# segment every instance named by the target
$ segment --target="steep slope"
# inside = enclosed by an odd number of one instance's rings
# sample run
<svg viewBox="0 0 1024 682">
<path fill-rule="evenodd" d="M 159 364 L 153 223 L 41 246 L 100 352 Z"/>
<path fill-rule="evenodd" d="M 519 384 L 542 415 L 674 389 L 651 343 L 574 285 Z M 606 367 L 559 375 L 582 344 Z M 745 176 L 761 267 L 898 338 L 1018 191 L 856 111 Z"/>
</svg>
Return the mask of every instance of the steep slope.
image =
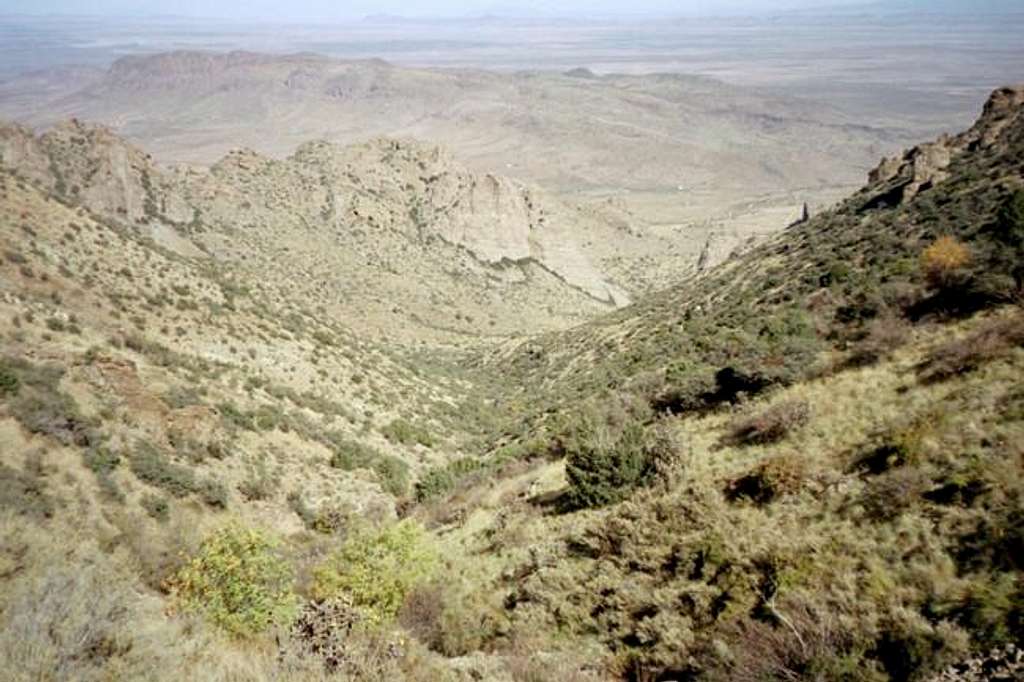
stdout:
<svg viewBox="0 0 1024 682">
<path fill-rule="evenodd" d="M 549 385 L 565 397 L 588 388 L 616 386 L 646 371 L 663 372 L 678 363 L 695 382 L 702 372 L 723 367 L 732 359 L 738 365 L 779 354 L 778 364 L 801 360 L 786 358 L 783 348 L 759 345 L 777 336 L 765 319 L 798 310 L 813 312 L 817 329 L 834 327 L 841 340 L 853 338 L 877 317 L 893 309 L 918 319 L 939 305 L 978 306 L 980 301 L 1011 298 L 1015 276 L 1014 251 L 992 236 L 999 206 L 1021 184 L 1021 89 L 1010 88 L 993 93 L 975 127 L 963 134 L 912 149 L 900 158 L 885 161 L 870 174 L 869 184 L 837 206 L 734 257 L 701 277 L 691 278 L 623 310 L 560 334 L 530 339 L 493 358 L 507 374 L 514 367 L 512 386 Z M 970 246 L 969 279 L 963 301 L 949 302 L 925 295 L 929 283 L 920 264 L 921 252 L 941 235 L 952 235 Z M 707 335 L 721 332 L 750 335 L 723 343 L 711 342 Z"/>
<path fill-rule="evenodd" d="M 841 205 L 687 283 L 569 332 L 536 337 L 490 359 L 508 380 L 498 390 L 513 416 L 491 455 L 425 474 L 419 488 L 422 518 L 437 525 L 448 555 L 475 569 L 472 578 L 438 596 L 470 611 L 461 627 L 484 627 L 478 647 L 512 653 L 523 639 L 564 653 L 588 651 L 610 678 L 632 680 L 920 680 L 975 652 L 1012 660 L 1023 636 L 1021 501 L 1024 497 L 1024 417 L 1020 379 L 1024 374 L 1024 321 L 1019 308 L 1024 271 L 1024 87 L 996 91 L 971 131 L 917 149 L 875 171 L 869 184 Z"/>
<path fill-rule="evenodd" d="M 85 447 L 85 461 L 101 452 L 114 452 L 112 464 L 95 470 L 102 492 L 121 502 L 133 496 L 121 461 L 139 478 L 175 498 L 205 500 L 213 509 L 235 508 L 239 501 L 283 502 L 285 494 L 300 490 L 306 504 L 347 504 L 388 514 L 408 481 L 408 471 L 450 449 L 455 432 L 417 416 L 421 444 L 391 430 L 431 403 L 446 404 L 458 391 L 453 380 L 424 377 L 387 349 L 352 333 L 269 279 L 257 282 L 201 258 L 179 255 L 130 230 L 62 203 L 7 171 L 2 174 L 3 317 L 6 321 L 3 358 L 5 377 L 24 386 L 23 401 L 5 403 L 4 422 L 10 436 L 11 419 L 25 423 L 28 434 L 3 440 L 3 461 L 14 464 L 25 450 L 55 435 L 58 445 Z M 247 507 L 252 514 L 272 514 L 265 522 L 301 527 L 296 518 L 280 517 L 271 505 Z"/>
</svg>

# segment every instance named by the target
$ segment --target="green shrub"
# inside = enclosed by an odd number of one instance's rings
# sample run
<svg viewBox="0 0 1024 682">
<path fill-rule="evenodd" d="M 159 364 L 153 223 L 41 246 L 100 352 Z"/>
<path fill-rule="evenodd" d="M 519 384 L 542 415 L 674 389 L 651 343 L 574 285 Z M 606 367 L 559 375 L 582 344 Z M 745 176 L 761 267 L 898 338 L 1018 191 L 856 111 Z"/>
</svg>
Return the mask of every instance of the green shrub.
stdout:
<svg viewBox="0 0 1024 682">
<path fill-rule="evenodd" d="M 193 471 L 187 467 L 170 462 L 166 455 L 155 447 L 147 443 L 139 442 L 129 460 L 129 465 L 131 470 L 140 481 L 164 490 L 176 497 L 184 497 L 199 489 Z"/>
<path fill-rule="evenodd" d="M 403 496 L 408 490 L 408 465 L 402 460 L 396 457 L 383 454 L 373 448 L 352 440 L 337 432 L 333 432 L 327 436 L 332 450 L 331 466 L 346 471 L 352 471 L 356 469 L 369 469 L 375 472 L 384 490 L 395 496 Z"/>
<path fill-rule="evenodd" d="M 199 494 L 204 503 L 211 508 L 224 510 L 228 507 L 229 497 L 228 489 L 223 483 L 212 478 L 203 480 L 199 485 L 198 490 Z"/>
<path fill-rule="evenodd" d="M 381 432 L 389 441 L 404 445 L 409 445 L 416 443 L 428 447 L 432 447 L 436 444 L 436 440 L 426 428 L 420 425 L 415 425 L 401 418 L 397 418 L 382 428 Z"/>
<path fill-rule="evenodd" d="M 215 624 L 235 636 L 249 636 L 263 631 L 272 625 L 286 623 L 295 613 L 296 599 L 292 589 L 294 577 L 291 567 L 281 555 L 278 542 L 261 531 L 236 525 L 229 525 L 219 530 L 204 540 L 195 556 L 171 580 L 172 591 L 186 610 L 202 614 Z"/>
<path fill-rule="evenodd" d="M 610 424 L 607 420 L 586 412 L 561 441 L 560 447 L 566 454 L 566 472 L 570 487 L 568 502 L 572 508 L 598 507 L 622 501 L 631 491 L 652 481 L 656 474 L 658 459 L 668 454 L 660 451 L 662 444 L 638 421 L 629 421 L 622 425 Z"/>
<path fill-rule="evenodd" d="M 95 447 L 83 453 L 83 460 L 87 467 L 97 475 L 107 475 L 111 473 L 119 466 L 121 459 L 118 454 L 104 447 Z"/>
<path fill-rule="evenodd" d="M 268 470 L 265 455 L 261 454 L 251 465 L 248 476 L 238 484 L 238 490 L 247 501 L 269 500 L 275 496 L 279 483 L 276 477 Z"/>
<path fill-rule="evenodd" d="M 313 593 L 316 598 L 323 599 L 341 595 L 347 596 L 368 622 L 378 624 L 390 621 L 397 613 L 409 591 L 416 585 L 429 578 L 437 563 L 437 555 L 428 542 L 427 535 L 420 525 L 410 520 L 406 520 L 381 531 L 358 530 L 352 533 L 343 546 L 314 571 Z"/>
<path fill-rule="evenodd" d="M 307 528 L 313 528 L 316 518 L 316 513 L 306 502 L 301 492 L 297 490 L 293 490 L 287 494 L 286 500 L 289 508 L 297 514 Z"/>
<path fill-rule="evenodd" d="M 332 467 L 346 471 L 350 471 L 361 468 L 369 468 L 373 462 L 381 457 L 380 453 L 373 448 L 349 439 L 337 432 L 331 432 L 327 437 L 331 445 L 332 455 L 330 463 Z"/>
<path fill-rule="evenodd" d="M 469 474 L 482 468 L 483 464 L 475 458 L 462 458 L 443 465 L 429 468 L 415 484 L 415 494 L 417 501 L 422 502 L 441 497 L 451 493 L 462 479 Z"/>
<path fill-rule="evenodd" d="M 376 474 L 383 490 L 396 497 L 401 497 L 407 493 L 409 485 L 409 466 L 402 460 L 394 456 L 386 455 L 373 462 L 372 469 Z"/>
<path fill-rule="evenodd" d="M 0 398 L 16 395 L 18 392 L 20 382 L 18 377 L 14 372 L 12 368 L 8 367 L 4 361 L 0 360 Z"/>
<path fill-rule="evenodd" d="M 147 513 L 151 517 L 162 523 L 168 521 L 170 509 L 167 498 L 157 495 L 146 493 L 140 500 L 140 505 Z"/>
<path fill-rule="evenodd" d="M 202 398 L 198 390 L 192 386 L 175 386 L 170 389 L 164 394 L 163 399 L 166 404 L 173 409 L 182 409 L 186 407 L 202 404 Z"/>
<path fill-rule="evenodd" d="M 122 460 L 118 454 L 104 447 L 94 447 L 82 452 L 83 462 L 94 474 L 103 496 L 111 500 L 121 503 L 125 502 L 125 495 L 112 477 L 112 473 L 116 470 Z"/>
<path fill-rule="evenodd" d="M 1019 189 L 1011 195 L 1001 207 L 997 215 L 997 232 L 999 240 L 1012 247 L 1018 249 L 1024 248 L 1024 189 Z"/>
</svg>

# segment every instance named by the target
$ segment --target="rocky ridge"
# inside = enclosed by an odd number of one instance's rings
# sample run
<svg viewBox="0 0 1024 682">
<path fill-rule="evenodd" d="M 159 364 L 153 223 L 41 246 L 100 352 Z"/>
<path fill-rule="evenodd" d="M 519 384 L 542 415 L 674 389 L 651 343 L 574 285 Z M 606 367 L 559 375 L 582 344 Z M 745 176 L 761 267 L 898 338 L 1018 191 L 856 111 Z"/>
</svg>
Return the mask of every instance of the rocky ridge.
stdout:
<svg viewBox="0 0 1024 682">
<path fill-rule="evenodd" d="M 204 252 L 219 258 L 243 257 L 242 241 L 258 239 L 271 249 L 275 240 L 287 250 L 290 238 L 300 250 L 315 241 L 325 269 L 347 279 L 358 278 L 371 285 L 376 273 L 385 279 L 403 274 L 407 285 L 420 280 L 423 289 L 438 289 L 428 282 L 440 277 L 459 277 L 479 314 L 508 301 L 522 309 L 537 308 L 540 301 L 564 298 L 564 314 L 627 305 L 630 295 L 597 267 L 582 246 L 583 239 L 619 234 L 623 227 L 569 206 L 540 190 L 502 177 L 468 171 L 440 147 L 409 140 L 377 139 L 347 148 L 322 141 L 307 143 L 281 161 L 244 149 L 234 150 L 210 168 L 193 166 L 161 167 L 147 154 L 105 129 L 72 119 L 38 136 L 20 125 L 0 126 L 0 161 L 59 197 L 133 228 L 186 255 Z M 407 291 L 391 300 L 413 302 L 417 294 Z M 562 313 L 548 315 L 555 324 Z M 251 249 L 248 257 L 267 250 Z M 352 251 L 363 251 L 361 260 Z"/>
</svg>

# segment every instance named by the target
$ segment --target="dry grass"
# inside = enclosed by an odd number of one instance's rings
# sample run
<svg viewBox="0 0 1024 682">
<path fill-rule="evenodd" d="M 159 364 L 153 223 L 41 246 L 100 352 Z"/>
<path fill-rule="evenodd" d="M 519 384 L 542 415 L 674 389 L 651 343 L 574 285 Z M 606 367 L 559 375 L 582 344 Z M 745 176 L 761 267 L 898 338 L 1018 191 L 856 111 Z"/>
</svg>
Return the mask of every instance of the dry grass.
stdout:
<svg viewBox="0 0 1024 682">
<path fill-rule="evenodd" d="M 755 445 L 765 445 L 781 441 L 797 429 L 807 424 L 811 417 L 810 405 L 800 399 L 777 403 L 756 414 L 739 418 L 728 425 L 726 434 L 722 439 L 722 444 L 734 446 Z"/>
<path fill-rule="evenodd" d="M 1006 318 L 999 318 L 988 321 L 971 334 L 942 343 L 932 349 L 918 368 L 919 377 L 926 383 L 942 381 L 977 369 L 985 363 L 1004 357 L 1014 349 L 1024 346 L 1024 314 L 1019 314 Z"/>
</svg>

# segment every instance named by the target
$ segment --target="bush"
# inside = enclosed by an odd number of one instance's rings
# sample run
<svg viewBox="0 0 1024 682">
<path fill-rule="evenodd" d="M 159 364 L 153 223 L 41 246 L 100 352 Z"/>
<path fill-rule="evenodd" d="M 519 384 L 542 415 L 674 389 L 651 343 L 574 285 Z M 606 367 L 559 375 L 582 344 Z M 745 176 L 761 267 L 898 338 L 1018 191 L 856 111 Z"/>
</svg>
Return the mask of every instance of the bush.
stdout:
<svg viewBox="0 0 1024 682">
<path fill-rule="evenodd" d="M 1024 248 L 1024 189 L 1019 189 L 1006 200 L 997 214 L 997 232 L 999 240 L 1011 247 L 1018 249 Z"/>
<path fill-rule="evenodd" d="M 64 369 L 54 365 L 33 365 L 24 360 L 9 358 L 0 362 L 0 396 L 9 399 L 10 413 L 31 433 L 51 436 L 65 445 L 76 445 L 87 446 L 95 437 L 89 421 L 83 417 L 75 401 L 59 389 Z"/>
<path fill-rule="evenodd" d="M 441 583 L 432 582 L 419 585 L 409 591 L 398 614 L 398 620 L 401 626 L 418 640 L 432 650 L 439 651 L 444 644 L 444 635 L 443 618 L 446 607 L 445 589 Z"/>
<path fill-rule="evenodd" d="M 402 460 L 393 456 L 383 456 L 373 463 L 372 468 L 376 474 L 383 490 L 396 497 L 400 497 L 406 494 L 409 484 L 409 466 Z"/>
<path fill-rule="evenodd" d="M 1007 248 L 1001 249 L 1000 259 L 1007 272 L 1013 279 L 1018 291 L 1024 289 L 1024 190 L 1017 190 L 1002 206 L 997 217 L 997 237 Z"/>
<path fill-rule="evenodd" d="M 370 630 L 363 627 L 360 615 L 346 599 L 337 598 L 306 604 L 293 624 L 285 641 L 280 643 L 278 659 L 286 670 L 310 670 L 310 662 L 315 666 L 309 675 L 287 676 L 287 679 L 336 679 L 378 681 L 408 679 L 401 669 L 401 655 L 404 642 L 396 639 L 388 633 Z M 414 679 L 436 679 L 425 672 Z"/>
<path fill-rule="evenodd" d="M 236 525 L 228 525 L 209 536 L 201 545 L 196 556 L 171 579 L 171 590 L 186 610 L 202 614 L 212 622 L 234 636 L 249 636 L 263 631 L 272 625 L 287 623 L 295 613 L 296 599 L 292 589 L 294 577 L 291 567 L 281 555 L 278 542 L 261 531 Z"/>
<path fill-rule="evenodd" d="M 602 416 L 588 412 L 560 439 L 559 448 L 566 456 L 566 472 L 570 487 L 567 502 L 570 508 L 578 509 L 603 506 L 621 501 L 634 489 L 652 482 L 657 474 L 659 462 L 674 456 L 673 445 L 636 420 L 628 420 L 623 424 L 617 424 Z"/>
<path fill-rule="evenodd" d="M 39 539 L 22 546 L 22 566 L 13 576 L 6 576 L 0 600 L 0 663 L 3 667 L 3 678 L 11 682 L 24 682 L 48 680 L 73 680 L 85 682 L 118 679 L 155 679 L 153 672 L 171 661 L 162 659 L 168 641 L 163 639 L 161 630 L 144 626 L 145 634 L 137 635 L 144 617 L 159 618 L 158 614 L 146 611 L 145 600 L 140 599 L 131 577 L 117 561 L 80 537 L 72 536 L 58 546 L 42 547 Z"/>
<path fill-rule="evenodd" d="M 352 533 L 343 546 L 314 571 L 313 597 L 324 599 L 343 595 L 351 599 L 354 606 L 369 623 L 382 624 L 394 618 L 410 590 L 430 576 L 437 562 L 437 555 L 428 543 L 426 533 L 420 525 L 409 519 L 378 532 L 359 530 Z"/>
<path fill-rule="evenodd" d="M 408 488 L 408 465 L 402 460 L 396 457 L 385 455 L 373 448 L 351 440 L 338 433 L 328 435 L 333 452 L 330 466 L 347 471 L 363 468 L 374 471 L 383 489 L 396 497 L 404 495 Z"/>
<path fill-rule="evenodd" d="M 0 511 L 26 516 L 39 520 L 52 517 L 55 509 L 54 501 L 50 495 L 46 493 L 45 483 L 39 476 L 17 470 L 0 463 Z"/>
<path fill-rule="evenodd" d="M 289 492 L 286 498 L 289 508 L 297 514 L 307 528 L 312 528 L 316 520 L 316 512 L 308 506 L 302 494 L 299 490 L 294 490 Z"/>
<path fill-rule="evenodd" d="M 475 458 L 462 458 L 443 465 L 430 467 L 416 483 L 415 488 L 415 495 L 418 502 L 424 502 L 450 494 L 464 477 L 482 468 L 483 464 Z"/>
<path fill-rule="evenodd" d="M 793 431 L 807 424 L 810 419 L 810 407 L 805 401 L 793 400 L 779 403 L 756 415 L 742 417 L 733 421 L 727 428 L 728 432 L 722 439 L 723 444 L 737 446 L 772 444 L 781 441 Z"/>
<path fill-rule="evenodd" d="M 82 452 L 83 463 L 94 473 L 102 494 L 108 499 L 123 503 L 125 499 L 124 494 L 112 476 L 112 474 L 120 464 L 121 459 L 118 454 L 104 447 L 94 447 Z"/>
<path fill-rule="evenodd" d="M 346 471 L 350 471 L 360 468 L 369 468 L 373 462 L 381 456 L 379 452 L 373 448 L 347 438 L 339 433 L 330 433 L 327 437 L 331 444 L 332 452 L 330 466 Z"/>
<path fill-rule="evenodd" d="M 247 478 L 238 483 L 237 488 L 245 500 L 250 501 L 270 500 L 275 496 L 279 483 L 276 477 L 268 470 L 265 457 L 261 455 L 252 465 Z"/>
<path fill-rule="evenodd" d="M 166 455 L 153 446 L 147 443 L 139 443 L 129 460 L 130 469 L 140 481 L 162 489 L 176 497 L 184 497 L 199 489 L 193 471 L 185 466 L 175 464 L 169 461 Z"/>
<path fill-rule="evenodd" d="M 416 443 L 428 447 L 434 446 L 436 442 L 433 436 L 423 427 L 419 425 L 415 425 L 403 419 L 397 418 L 381 429 L 381 433 L 390 441 L 404 445 L 409 445 Z"/>
<path fill-rule="evenodd" d="M 732 501 L 744 499 L 761 505 L 769 503 L 785 495 L 797 492 L 806 478 L 806 468 L 803 460 L 794 456 L 778 455 L 760 465 L 752 472 L 730 483 L 726 492 L 727 497 Z"/>
<path fill-rule="evenodd" d="M 166 522 L 169 518 L 170 509 L 167 498 L 160 496 L 147 493 L 140 500 L 140 505 L 147 513 L 151 517 L 162 523 Z"/>
<path fill-rule="evenodd" d="M 211 508 L 222 510 L 228 508 L 229 498 L 228 488 L 222 483 L 212 478 L 201 481 L 198 487 L 198 491 L 204 503 Z"/>
<path fill-rule="evenodd" d="M 19 381 L 18 377 L 14 372 L 12 368 L 8 367 L 4 361 L 0 361 L 0 398 L 16 395 L 19 388 Z"/>
<path fill-rule="evenodd" d="M 905 344 L 909 337 L 909 326 L 904 320 L 894 317 L 885 317 L 874 321 L 870 324 L 865 335 L 852 345 L 849 355 L 842 364 L 842 368 L 857 368 L 871 366 L 886 358 L 897 349 Z"/>
<path fill-rule="evenodd" d="M 922 268 L 929 285 L 938 290 L 945 290 L 956 286 L 961 283 L 963 270 L 971 261 L 971 250 L 954 237 L 946 235 L 939 238 L 922 252 Z"/>
<path fill-rule="evenodd" d="M 1017 315 L 1008 319 L 994 320 L 985 324 L 976 332 L 964 338 L 956 339 L 935 347 L 917 368 L 920 379 L 926 384 L 941 381 L 976 370 L 983 364 L 1005 356 L 1011 349 L 1024 345 L 1024 316 Z"/>
</svg>

